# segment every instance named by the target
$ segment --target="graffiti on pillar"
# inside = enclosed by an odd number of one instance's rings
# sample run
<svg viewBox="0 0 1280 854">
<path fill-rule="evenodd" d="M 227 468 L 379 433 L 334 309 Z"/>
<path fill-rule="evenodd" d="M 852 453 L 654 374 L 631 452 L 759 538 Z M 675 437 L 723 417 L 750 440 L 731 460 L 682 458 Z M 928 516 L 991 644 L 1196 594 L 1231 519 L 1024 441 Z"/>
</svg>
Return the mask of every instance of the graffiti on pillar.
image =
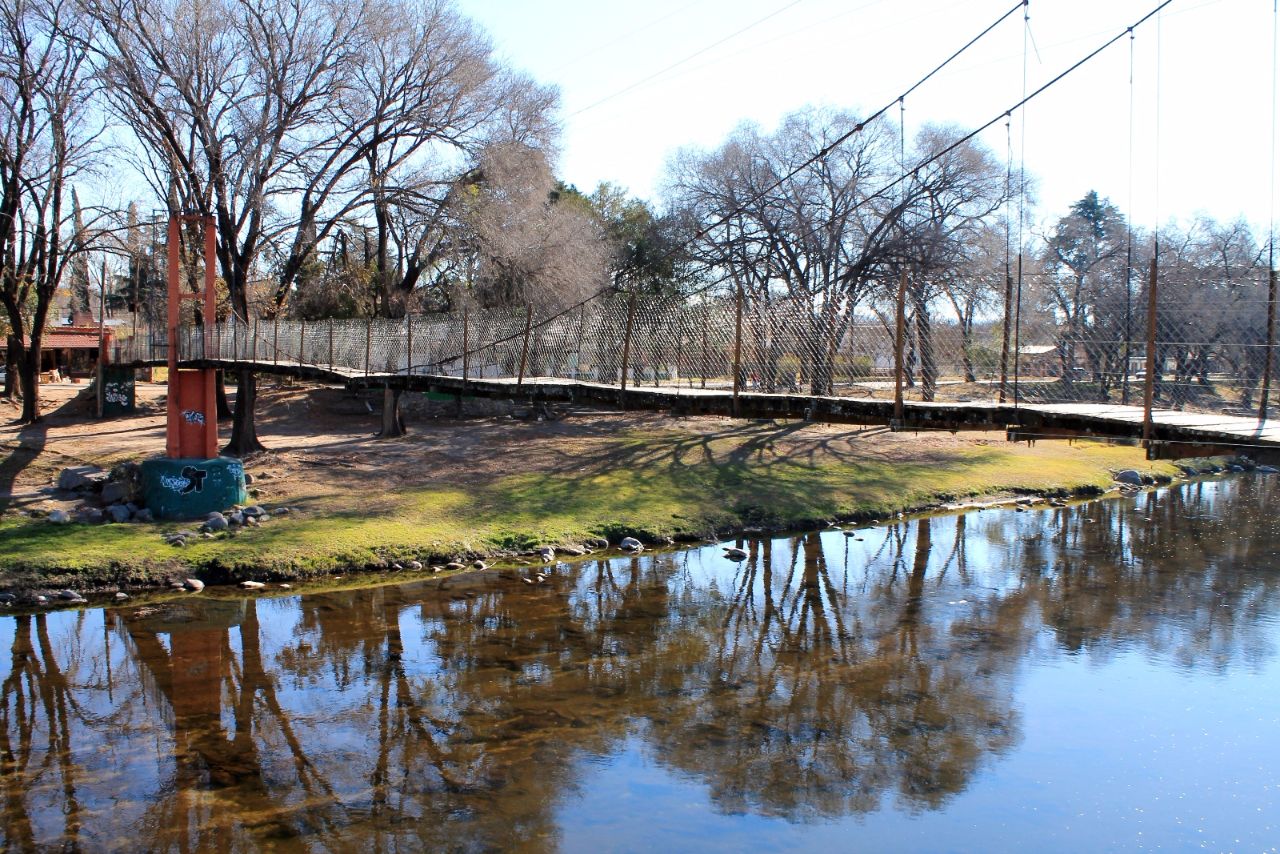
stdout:
<svg viewBox="0 0 1280 854">
<path fill-rule="evenodd" d="M 182 495 L 203 492 L 203 483 L 208 474 L 206 470 L 191 466 L 186 466 L 182 470 L 180 475 L 163 475 L 160 479 L 161 483 L 165 488 Z"/>
<path fill-rule="evenodd" d="M 203 425 L 205 424 L 205 417 L 202 412 L 191 410 L 184 410 L 181 414 L 183 420 L 190 424 Z"/>
</svg>

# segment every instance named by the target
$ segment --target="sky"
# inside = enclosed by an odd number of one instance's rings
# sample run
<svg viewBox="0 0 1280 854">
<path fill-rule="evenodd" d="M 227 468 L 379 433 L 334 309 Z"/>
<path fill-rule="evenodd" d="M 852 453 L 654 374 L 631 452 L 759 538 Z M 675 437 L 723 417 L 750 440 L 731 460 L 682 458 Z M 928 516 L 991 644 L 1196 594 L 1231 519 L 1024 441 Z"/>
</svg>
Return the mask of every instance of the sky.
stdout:
<svg viewBox="0 0 1280 854">
<path fill-rule="evenodd" d="M 753 122 L 770 131 L 782 116 L 810 104 L 867 113 L 894 102 L 904 90 L 1014 6 L 1015 0 L 648 0 L 642 4 L 592 0 L 456 0 L 458 9 L 488 31 L 498 58 L 560 91 L 562 131 L 558 175 L 586 191 L 605 180 L 659 204 L 665 164 L 682 147 L 716 148 L 739 123 Z M 1092 188 L 1111 200 L 1141 228 L 1205 213 L 1225 221 L 1242 215 L 1264 233 L 1274 216 L 1274 73 L 1275 0 L 1175 0 L 1159 14 L 1014 114 L 1007 129 L 1003 118 L 981 138 L 1004 159 L 1009 145 L 1037 182 L 1036 218 L 1049 223 Z M 1030 0 L 1028 25 L 1018 11 L 904 101 L 907 135 L 924 122 L 954 123 L 970 130 L 991 120 L 1154 9 L 1161 0 Z"/>
</svg>

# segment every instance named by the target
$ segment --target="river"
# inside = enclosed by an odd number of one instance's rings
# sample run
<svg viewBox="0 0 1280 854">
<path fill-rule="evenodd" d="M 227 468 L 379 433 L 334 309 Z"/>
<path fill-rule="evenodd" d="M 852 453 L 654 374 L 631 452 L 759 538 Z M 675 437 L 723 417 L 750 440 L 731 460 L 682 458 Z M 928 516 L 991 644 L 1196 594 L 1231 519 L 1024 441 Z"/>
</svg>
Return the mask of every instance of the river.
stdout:
<svg viewBox="0 0 1280 854">
<path fill-rule="evenodd" d="M 1014 850 L 1185 849 L 1275 851 L 1280 834 L 1280 477 L 1239 476 L 1061 508 L 990 510 L 903 520 L 883 526 L 740 542 L 751 556 L 736 564 L 714 547 L 558 565 L 538 584 L 499 573 L 251 599 L 228 590 L 121 607 L 0 618 L 0 764 L 6 848 L 141 849 L 156 851 L 309 850 Z"/>
</svg>

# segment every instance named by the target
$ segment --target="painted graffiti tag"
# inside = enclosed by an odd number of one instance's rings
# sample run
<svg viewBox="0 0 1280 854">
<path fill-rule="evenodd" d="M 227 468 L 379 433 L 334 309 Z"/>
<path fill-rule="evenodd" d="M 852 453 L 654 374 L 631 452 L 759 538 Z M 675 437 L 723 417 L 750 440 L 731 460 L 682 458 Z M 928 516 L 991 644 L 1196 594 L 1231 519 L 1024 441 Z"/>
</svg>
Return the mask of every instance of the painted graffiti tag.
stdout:
<svg viewBox="0 0 1280 854">
<path fill-rule="evenodd" d="M 204 413 L 198 411 L 188 410 L 184 410 L 181 414 L 183 419 L 188 423 L 200 425 L 204 425 L 206 422 Z"/>
<path fill-rule="evenodd" d="M 104 385 L 104 397 L 106 402 L 127 406 L 130 402 L 126 386 L 119 383 L 108 383 Z"/>
</svg>

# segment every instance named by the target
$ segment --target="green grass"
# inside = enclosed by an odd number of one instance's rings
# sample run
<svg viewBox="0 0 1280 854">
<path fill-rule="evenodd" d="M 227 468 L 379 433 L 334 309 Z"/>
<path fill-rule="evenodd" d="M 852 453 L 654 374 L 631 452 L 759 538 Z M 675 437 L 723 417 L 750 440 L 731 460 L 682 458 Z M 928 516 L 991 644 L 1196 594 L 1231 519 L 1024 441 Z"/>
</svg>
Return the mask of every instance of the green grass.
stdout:
<svg viewBox="0 0 1280 854">
<path fill-rule="evenodd" d="M 303 506 L 303 514 L 279 518 L 225 540 L 197 540 L 181 550 L 163 543 L 162 533 L 195 526 L 189 523 L 54 526 L 44 521 L 11 516 L 0 520 L 0 586 L 145 584 L 196 572 L 211 580 L 251 577 L 302 578 L 409 557 L 444 559 L 453 555 L 481 555 L 597 536 L 700 534 L 750 525 L 776 530 L 814 525 L 826 519 L 879 516 L 955 498 L 1003 493 L 1072 493 L 1109 487 L 1113 469 L 1132 468 L 1172 475 L 1172 465 L 1145 462 L 1140 448 L 1089 444 L 1041 443 L 1034 448 L 996 442 L 922 452 L 920 459 L 902 462 L 840 452 L 821 445 L 787 458 L 774 453 L 766 431 L 746 432 L 728 437 L 712 438 L 663 433 L 619 434 L 575 470 L 512 474 L 478 487 L 427 485 L 367 496 L 339 493 L 305 496 L 273 496 L 271 503 Z"/>
</svg>

